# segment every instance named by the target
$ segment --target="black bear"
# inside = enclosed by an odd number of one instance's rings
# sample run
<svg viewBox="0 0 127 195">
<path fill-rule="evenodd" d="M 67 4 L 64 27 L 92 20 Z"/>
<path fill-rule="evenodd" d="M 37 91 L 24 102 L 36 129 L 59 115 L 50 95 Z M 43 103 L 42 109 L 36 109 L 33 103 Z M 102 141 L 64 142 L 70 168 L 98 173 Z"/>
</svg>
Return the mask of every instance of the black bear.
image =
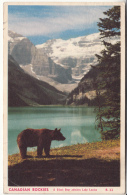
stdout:
<svg viewBox="0 0 127 195">
<path fill-rule="evenodd" d="M 17 139 L 17 143 L 20 150 L 20 153 L 22 158 L 26 158 L 27 148 L 28 147 L 33 147 L 37 146 L 37 155 L 40 156 L 42 155 L 43 147 L 46 155 L 47 156 L 49 156 L 51 141 L 54 140 L 62 141 L 66 139 L 62 134 L 60 131 L 60 128 L 58 131 L 57 128 L 55 130 L 43 129 L 28 129 L 24 130 L 18 135 Z"/>
</svg>

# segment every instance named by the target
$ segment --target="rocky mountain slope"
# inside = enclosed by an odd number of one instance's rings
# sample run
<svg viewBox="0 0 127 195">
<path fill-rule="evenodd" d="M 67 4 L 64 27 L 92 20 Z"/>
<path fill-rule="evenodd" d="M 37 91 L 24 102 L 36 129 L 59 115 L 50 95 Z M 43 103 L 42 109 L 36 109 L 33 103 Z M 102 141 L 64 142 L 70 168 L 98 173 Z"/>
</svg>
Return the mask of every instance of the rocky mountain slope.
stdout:
<svg viewBox="0 0 127 195">
<path fill-rule="evenodd" d="M 55 81 L 59 82 L 60 83 L 67 83 L 72 80 L 71 74 L 71 70 L 68 66 L 68 68 L 64 68 L 61 66 L 60 66 L 54 62 L 53 61 L 50 57 L 49 57 L 43 52 L 37 49 L 36 49 L 31 62 L 32 66 L 32 71 L 38 76 L 45 76 L 54 80 Z"/>
<path fill-rule="evenodd" d="M 21 35 L 9 30 L 8 33 L 8 51 L 9 55 L 13 55 L 12 56 L 18 63 L 19 64 L 25 65 L 30 64 L 33 56 L 35 52 L 35 46 L 25 37 L 24 37 Z"/>
<path fill-rule="evenodd" d="M 97 93 L 96 95 L 97 85 L 96 87 L 97 81 L 101 81 L 102 79 L 99 75 L 99 71 L 97 67 L 97 66 L 92 67 L 92 68 L 81 80 L 78 85 L 68 96 L 67 101 L 66 99 L 66 104 L 70 105 L 82 105 L 91 106 L 95 106 L 98 104 Z M 105 89 L 100 89 L 100 95 L 102 95 L 105 91 Z M 101 101 L 103 101 L 103 97 L 102 96 Z"/>
<path fill-rule="evenodd" d="M 8 62 L 8 106 L 31 106 L 57 104 L 63 103 L 66 97 L 64 94 L 48 84 L 42 81 L 40 81 L 24 72 L 20 67 L 17 62 L 13 59 L 13 57 L 9 55 Z"/>
</svg>

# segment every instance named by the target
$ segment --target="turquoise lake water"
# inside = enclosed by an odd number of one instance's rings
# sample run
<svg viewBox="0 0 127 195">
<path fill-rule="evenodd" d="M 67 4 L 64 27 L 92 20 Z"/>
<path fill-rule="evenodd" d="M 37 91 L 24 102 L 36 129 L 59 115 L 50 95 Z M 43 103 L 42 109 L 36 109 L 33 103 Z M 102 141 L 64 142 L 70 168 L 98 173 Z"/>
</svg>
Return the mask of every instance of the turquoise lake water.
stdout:
<svg viewBox="0 0 127 195">
<path fill-rule="evenodd" d="M 36 128 L 34 129 L 41 128 L 46 128 L 50 129 L 61 128 L 61 130 L 62 134 L 66 137 L 66 141 L 52 141 L 51 147 L 53 148 L 76 144 L 78 143 L 82 143 L 99 141 L 101 140 L 99 130 L 98 132 L 95 128 L 95 118 L 96 114 L 94 108 L 92 107 L 74 107 L 54 106 L 45 106 L 41 107 L 15 107 L 17 108 L 12 107 L 8 109 L 8 154 L 13 154 L 19 152 L 19 151 L 16 140 L 17 139 L 17 135 L 23 130 L 27 128 Z"/>
</svg>

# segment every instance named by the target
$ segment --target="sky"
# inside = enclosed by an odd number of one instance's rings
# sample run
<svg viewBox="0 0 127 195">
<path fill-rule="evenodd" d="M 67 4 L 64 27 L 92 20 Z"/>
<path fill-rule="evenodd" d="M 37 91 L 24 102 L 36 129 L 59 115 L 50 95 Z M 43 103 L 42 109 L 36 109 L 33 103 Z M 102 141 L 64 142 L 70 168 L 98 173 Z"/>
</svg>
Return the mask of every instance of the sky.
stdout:
<svg viewBox="0 0 127 195">
<path fill-rule="evenodd" d="M 9 5 L 8 8 L 8 29 L 20 34 L 29 38 L 33 44 L 37 45 L 45 42 L 50 39 L 58 39 L 58 38 L 66 40 L 72 38 L 83 36 L 99 32 L 98 29 L 97 22 L 99 22 L 99 18 L 103 18 L 106 16 L 102 13 L 112 7 L 110 6 L 61 6 L 37 5 L 39 6 L 31 5 Z"/>
</svg>

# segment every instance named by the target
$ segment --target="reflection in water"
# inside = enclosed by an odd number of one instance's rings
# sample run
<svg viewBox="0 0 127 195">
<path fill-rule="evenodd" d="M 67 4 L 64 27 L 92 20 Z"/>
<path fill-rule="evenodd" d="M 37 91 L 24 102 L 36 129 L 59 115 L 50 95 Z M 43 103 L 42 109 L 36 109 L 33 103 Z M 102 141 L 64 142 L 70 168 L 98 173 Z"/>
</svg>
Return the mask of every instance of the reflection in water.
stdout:
<svg viewBox="0 0 127 195">
<path fill-rule="evenodd" d="M 86 138 L 83 136 L 81 134 L 80 130 L 76 130 L 78 131 L 73 131 L 71 134 L 71 144 L 83 143 L 87 143 L 88 142 Z"/>
<path fill-rule="evenodd" d="M 52 141 L 51 147 L 59 147 L 80 143 L 99 141 L 101 140 L 100 135 L 100 133 L 96 130 L 95 129 L 95 117 L 96 115 L 94 111 L 94 108 L 86 107 L 69 107 L 59 106 L 61 107 L 55 106 L 45 106 L 43 107 L 31 107 L 13 108 L 9 108 L 8 119 L 8 153 L 10 154 L 18 152 L 17 142 L 16 144 L 17 135 L 23 130 L 27 128 L 48 128 L 50 129 L 61 128 L 61 130 L 66 139 L 65 141 Z"/>
</svg>

